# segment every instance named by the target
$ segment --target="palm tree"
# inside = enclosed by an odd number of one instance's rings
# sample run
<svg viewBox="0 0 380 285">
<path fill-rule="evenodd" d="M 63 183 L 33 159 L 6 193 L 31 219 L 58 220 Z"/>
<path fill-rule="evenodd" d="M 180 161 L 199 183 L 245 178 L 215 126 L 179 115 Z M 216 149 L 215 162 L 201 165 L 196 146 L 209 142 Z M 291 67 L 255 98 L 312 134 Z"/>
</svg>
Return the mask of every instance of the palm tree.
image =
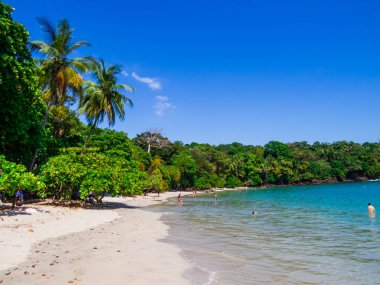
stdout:
<svg viewBox="0 0 380 285">
<path fill-rule="evenodd" d="M 133 106 L 132 101 L 120 92 L 121 90 L 134 91 L 132 86 L 125 84 L 118 84 L 118 75 L 122 72 L 122 67 L 119 65 L 110 65 L 107 69 L 103 59 L 100 59 L 99 62 L 94 61 L 92 66 L 95 82 L 87 81 L 84 90 L 84 94 L 81 99 L 80 102 L 79 114 L 85 114 L 86 118 L 92 127 L 84 143 L 82 155 L 97 124 L 102 122 L 107 116 L 108 126 L 114 126 L 117 115 L 122 121 L 125 116 L 124 106 L 126 105 Z"/>
<path fill-rule="evenodd" d="M 38 52 L 45 57 L 37 60 L 41 70 L 40 83 L 42 87 L 43 97 L 46 103 L 46 109 L 42 125 L 43 130 L 46 126 L 51 105 L 63 105 L 70 101 L 74 101 L 76 96 L 81 93 L 83 82 L 80 72 L 84 72 L 88 69 L 89 61 L 89 57 L 81 58 L 73 58 L 69 56 L 78 48 L 84 46 L 89 46 L 88 42 L 80 41 L 73 43 L 73 30 L 66 19 L 59 21 L 58 26 L 54 26 L 50 21 L 44 18 L 39 18 L 38 21 L 46 35 L 47 42 L 37 40 L 30 43 L 32 50 Z M 38 148 L 33 158 L 30 169 L 32 169 L 38 154 Z"/>
</svg>

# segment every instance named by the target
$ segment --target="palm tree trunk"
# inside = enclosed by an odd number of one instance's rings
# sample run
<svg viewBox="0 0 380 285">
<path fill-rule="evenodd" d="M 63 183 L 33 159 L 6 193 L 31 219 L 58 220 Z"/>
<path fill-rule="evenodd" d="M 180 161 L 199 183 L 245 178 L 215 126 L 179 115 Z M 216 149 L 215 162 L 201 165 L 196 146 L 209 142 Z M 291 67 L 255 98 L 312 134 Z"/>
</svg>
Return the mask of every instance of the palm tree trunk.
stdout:
<svg viewBox="0 0 380 285">
<path fill-rule="evenodd" d="M 42 129 L 43 131 L 46 127 L 47 122 L 48 118 L 49 111 L 52 103 L 52 101 L 49 101 L 46 107 L 44 118 L 44 119 L 42 123 Z M 33 170 L 34 165 L 38 155 L 39 150 L 38 147 L 37 147 L 34 154 L 29 168 L 29 172 L 32 172 Z"/>
<path fill-rule="evenodd" d="M 94 122 L 92 126 L 91 125 L 91 129 L 84 143 L 83 149 L 81 153 L 81 155 L 83 155 L 87 144 L 97 124 L 99 117 L 97 117 Z"/>
</svg>

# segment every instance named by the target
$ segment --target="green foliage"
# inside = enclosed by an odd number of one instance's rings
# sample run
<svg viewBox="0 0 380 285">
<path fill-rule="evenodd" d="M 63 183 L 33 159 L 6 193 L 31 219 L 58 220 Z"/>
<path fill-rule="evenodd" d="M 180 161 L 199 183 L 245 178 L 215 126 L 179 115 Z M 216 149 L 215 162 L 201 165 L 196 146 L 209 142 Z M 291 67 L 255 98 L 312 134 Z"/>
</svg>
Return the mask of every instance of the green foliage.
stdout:
<svg viewBox="0 0 380 285">
<path fill-rule="evenodd" d="M 31 192 L 36 192 L 40 193 L 44 190 L 45 186 L 43 182 L 37 177 L 31 173 L 27 171 L 25 166 L 11 162 L 7 161 L 4 156 L 0 156 L 0 191 L 5 191 L 8 195 L 12 196 L 18 188 L 21 188 Z"/>
<path fill-rule="evenodd" d="M 0 2 L 0 154 L 4 154 L 9 160 L 24 164 L 28 164 L 33 155 L 33 152 L 36 147 L 43 147 L 43 135 L 41 126 L 43 106 L 37 84 L 36 67 L 27 46 L 29 35 L 24 26 L 19 23 L 13 21 L 11 17 L 12 8 Z"/>
<path fill-rule="evenodd" d="M 137 161 L 127 160 L 121 157 L 88 151 L 86 154 L 80 155 L 74 148 L 71 152 L 53 157 L 41 168 L 41 176 L 47 186 L 45 195 L 68 199 L 79 192 L 81 198 L 85 198 L 90 193 L 101 199 L 106 193 L 112 196 L 123 195 L 131 195 L 140 194 L 143 187 L 143 183 L 146 179 L 146 174 L 139 170 Z"/>
<path fill-rule="evenodd" d="M 168 188 L 167 183 L 163 180 L 163 176 L 159 169 L 155 169 L 155 170 L 148 174 L 148 177 L 145 186 L 145 188 L 156 191 L 161 192 L 168 190 Z"/>
<path fill-rule="evenodd" d="M 132 101 L 120 92 L 123 90 L 134 91 L 132 86 L 125 84 L 118 84 L 118 77 L 122 71 L 121 65 L 111 65 L 108 67 L 105 66 L 104 60 L 101 59 L 99 62 L 93 60 L 91 67 L 96 82 L 87 81 L 84 89 L 84 93 L 79 102 L 79 114 L 84 114 L 86 118 L 91 125 L 91 129 L 84 143 L 84 149 L 87 143 L 90 138 L 95 127 L 107 117 L 108 125 L 113 126 L 116 120 L 116 115 L 119 119 L 123 120 L 125 116 L 125 111 L 124 109 L 125 105 L 133 107 Z"/>
<path fill-rule="evenodd" d="M 89 65 L 89 59 L 72 57 L 72 55 L 79 47 L 88 46 L 88 43 L 82 41 L 73 43 L 73 30 L 66 19 L 59 21 L 57 27 L 45 18 L 39 18 L 38 21 L 46 37 L 46 42 L 39 40 L 33 41 L 29 43 L 33 51 L 37 51 L 45 57 L 36 60 L 39 64 L 39 85 L 43 94 L 43 98 L 46 104 L 45 112 L 41 127 L 45 129 L 48 121 L 50 108 L 53 106 L 62 106 L 75 102 L 78 95 L 82 94 L 83 79 L 80 73 L 86 71 Z M 37 148 L 32 157 L 30 165 L 30 171 L 35 165 L 39 153 L 41 157 L 41 148 Z"/>
<path fill-rule="evenodd" d="M 50 110 L 50 122 L 52 126 L 52 132 L 53 136 L 61 141 L 65 142 L 67 144 L 72 145 L 79 142 L 82 137 L 81 133 L 83 133 L 85 129 L 84 125 L 79 121 L 78 116 L 74 111 L 70 110 L 70 108 L 66 106 L 52 106 Z"/>
<path fill-rule="evenodd" d="M 213 185 L 212 185 L 210 180 L 206 177 L 200 177 L 196 179 L 194 187 L 201 190 L 204 189 L 209 189 L 213 187 Z"/>
<path fill-rule="evenodd" d="M 197 176 L 198 172 L 197 166 L 195 161 L 189 153 L 185 151 L 183 151 L 176 155 L 172 158 L 172 164 L 179 170 L 181 174 L 180 183 L 180 188 L 183 188 L 192 187 Z"/>
<path fill-rule="evenodd" d="M 310 183 L 326 181 L 333 181 L 356 180 L 370 178 L 379 178 L 380 144 L 376 143 L 366 143 L 362 145 L 356 143 L 343 141 L 331 144 L 317 143 L 310 145 L 306 142 L 300 142 L 285 144 L 280 142 L 272 141 L 263 147 L 259 146 L 247 146 L 237 143 L 229 145 L 212 146 L 207 144 L 201 144 L 193 143 L 184 147 L 166 163 L 170 163 L 181 172 L 181 187 L 195 187 L 201 189 L 209 187 L 215 187 L 216 184 L 230 187 L 243 186 L 255 186 L 265 184 L 271 184 Z M 217 180 L 211 178 L 217 176 Z"/>
<path fill-rule="evenodd" d="M 376 164 L 369 167 L 368 172 L 368 177 L 372 179 L 376 179 L 380 178 L 380 163 L 376 163 Z"/>
<path fill-rule="evenodd" d="M 191 156 L 194 160 L 196 164 L 198 171 L 202 173 L 204 172 L 209 173 L 215 173 L 215 166 L 207 159 L 207 155 L 205 155 L 205 151 L 197 147 L 193 147 L 195 148 L 191 148 L 190 152 Z"/>
<path fill-rule="evenodd" d="M 226 182 L 224 179 L 220 178 L 216 175 L 215 174 L 213 175 L 203 174 L 205 175 L 197 178 L 196 177 L 195 184 L 195 188 L 200 189 L 209 189 L 215 187 L 224 187 L 226 183 Z"/>
<path fill-rule="evenodd" d="M 240 179 L 234 176 L 228 176 L 226 180 L 225 187 L 233 188 L 238 187 L 244 186 L 243 185 L 242 181 L 238 180 Z"/>
<path fill-rule="evenodd" d="M 292 154 L 290 149 L 288 145 L 280 142 L 274 141 L 272 141 L 270 142 L 264 146 L 264 156 L 266 157 L 271 156 L 274 158 L 288 158 L 292 157 Z"/>
<path fill-rule="evenodd" d="M 142 170 L 146 170 L 149 166 L 151 162 L 151 156 L 145 151 L 138 146 L 131 140 L 128 138 L 127 134 L 121 132 L 117 132 L 109 130 L 96 129 L 93 134 L 92 139 L 89 143 L 89 147 L 93 147 L 98 148 L 100 152 L 114 154 L 122 157 L 128 160 L 132 159 L 139 162 L 139 168 Z"/>
<path fill-rule="evenodd" d="M 175 167 L 176 166 L 170 165 L 165 167 L 166 171 L 164 177 L 165 180 L 169 186 L 170 189 L 175 189 L 179 188 L 180 184 L 181 174 L 180 170 Z"/>
<path fill-rule="evenodd" d="M 163 162 L 158 156 L 154 157 L 148 170 L 148 178 L 146 182 L 145 188 L 156 191 L 161 192 L 168 190 L 168 184 L 164 179 L 164 175 L 165 173 L 167 177 L 168 176 L 167 171 L 164 165 L 163 166 Z"/>
<path fill-rule="evenodd" d="M 258 172 L 252 172 L 247 175 L 247 179 L 245 183 L 245 186 L 256 186 L 264 184 L 262 178 Z"/>
<path fill-rule="evenodd" d="M 72 57 L 78 48 L 90 45 L 85 41 L 73 42 L 73 34 L 74 30 L 66 19 L 60 20 L 56 26 L 45 18 L 38 18 L 38 21 L 45 35 L 46 41 L 35 40 L 30 43 L 32 50 L 36 51 L 45 57 L 42 59 L 38 59 L 40 70 L 39 77 L 39 81 L 43 91 L 45 101 L 48 107 L 47 112 L 49 111 L 49 107 L 53 105 L 62 106 L 71 102 L 75 102 L 76 96 L 81 94 L 83 81 L 82 77 L 80 73 L 87 70 L 89 66 L 89 62 L 88 58 L 82 58 Z"/>
</svg>

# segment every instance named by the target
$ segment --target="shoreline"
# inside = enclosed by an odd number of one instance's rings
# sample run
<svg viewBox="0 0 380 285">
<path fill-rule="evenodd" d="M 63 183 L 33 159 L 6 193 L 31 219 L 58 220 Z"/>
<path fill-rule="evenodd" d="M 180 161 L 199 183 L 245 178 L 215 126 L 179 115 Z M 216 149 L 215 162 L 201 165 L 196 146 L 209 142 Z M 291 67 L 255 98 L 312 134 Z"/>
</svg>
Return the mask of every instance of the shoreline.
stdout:
<svg viewBox="0 0 380 285">
<path fill-rule="evenodd" d="M 28 205 L 29 213 L 12 216 L 3 216 L 1 221 L 0 254 L 1 265 L 0 272 L 0 283 L 9 284 L 119 284 L 167 284 L 191 285 L 190 281 L 184 277 L 185 272 L 192 267 L 181 255 L 181 249 L 175 245 L 166 243 L 162 241 L 168 234 L 168 227 L 160 219 L 162 214 L 145 210 L 144 207 L 159 204 L 175 197 L 180 193 L 184 195 L 192 195 L 188 192 L 164 192 L 158 198 L 156 194 L 131 198 L 106 198 L 105 202 L 115 203 L 118 207 L 114 209 L 70 209 L 48 206 Z"/>
<path fill-rule="evenodd" d="M 14 211 L 14 215 L 0 216 L 0 283 L 9 284 L 114 284 L 118 282 L 128 282 L 128 284 L 142 284 L 155 283 L 159 277 L 163 284 L 191 284 L 189 280 L 185 278 L 185 274 L 192 266 L 181 254 L 182 250 L 174 244 L 165 243 L 169 228 L 161 219 L 162 214 L 144 209 L 146 207 L 160 204 L 176 197 L 180 193 L 184 196 L 193 194 L 192 192 L 178 191 L 161 193 L 159 197 L 155 194 L 149 194 L 145 196 L 104 198 L 104 202 L 112 204 L 114 208 L 93 209 L 73 208 L 54 206 L 45 206 L 37 204 L 28 204 Z M 206 191 L 200 191 L 198 195 L 219 191 L 237 191 L 247 189 L 257 190 L 263 188 L 213 188 Z M 108 266 L 106 271 L 113 274 L 104 273 L 104 262 Z M 282 185 L 271 185 L 270 187 L 277 187 Z"/>
</svg>

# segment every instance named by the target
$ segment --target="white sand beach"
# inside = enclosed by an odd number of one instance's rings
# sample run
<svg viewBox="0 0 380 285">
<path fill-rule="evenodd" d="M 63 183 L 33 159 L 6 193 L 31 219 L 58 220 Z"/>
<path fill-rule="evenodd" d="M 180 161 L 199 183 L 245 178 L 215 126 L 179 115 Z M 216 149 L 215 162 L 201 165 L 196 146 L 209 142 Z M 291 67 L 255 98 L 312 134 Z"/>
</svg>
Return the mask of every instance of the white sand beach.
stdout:
<svg viewBox="0 0 380 285">
<path fill-rule="evenodd" d="M 188 280 L 184 278 L 184 273 L 191 267 L 180 255 L 181 250 L 175 246 L 161 241 L 167 234 L 168 227 L 160 221 L 160 214 L 144 210 L 142 207 L 162 202 L 171 197 L 177 196 L 179 192 L 162 193 L 159 197 L 155 194 L 133 198 L 107 198 L 106 201 L 120 203 L 120 207 L 113 209 L 75 209 L 47 206 L 28 205 L 23 207 L 23 211 L 17 210 L 13 216 L 0 216 L 0 283 L 7 284 L 185 284 L 191 284 Z"/>
</svg>

